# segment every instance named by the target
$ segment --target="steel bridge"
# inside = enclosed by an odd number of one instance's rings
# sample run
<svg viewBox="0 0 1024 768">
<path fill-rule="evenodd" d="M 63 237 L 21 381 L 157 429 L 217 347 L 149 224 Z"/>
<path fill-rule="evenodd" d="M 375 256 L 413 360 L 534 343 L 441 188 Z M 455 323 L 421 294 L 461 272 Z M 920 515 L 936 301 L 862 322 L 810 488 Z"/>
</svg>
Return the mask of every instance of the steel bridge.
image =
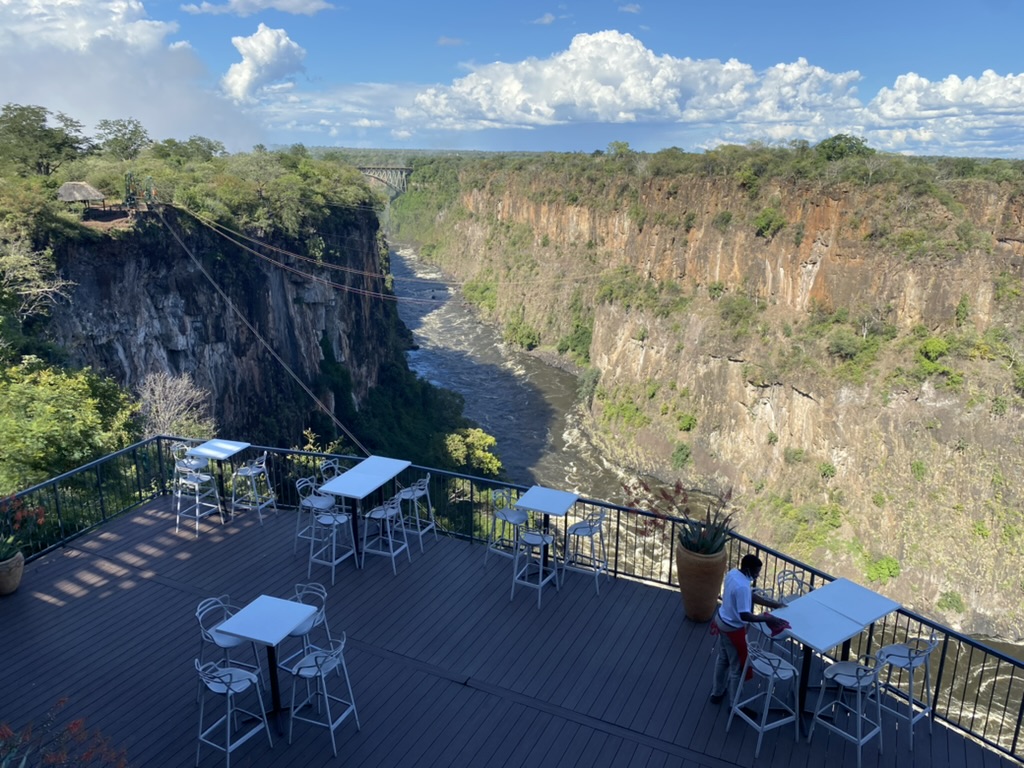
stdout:
<svg viewBox="0 0 1024 768">
<path fill-rule="evenodd" d="M 407 191 L 407 181 L 412 172 L 412 168 L 408 167 L 382 166 L 375 166 L 371 167 L 358 167 L 358 169 L 363 175 L 376 180 L 386 185 L 397 193 L 401 193 Z"/>
</svg>

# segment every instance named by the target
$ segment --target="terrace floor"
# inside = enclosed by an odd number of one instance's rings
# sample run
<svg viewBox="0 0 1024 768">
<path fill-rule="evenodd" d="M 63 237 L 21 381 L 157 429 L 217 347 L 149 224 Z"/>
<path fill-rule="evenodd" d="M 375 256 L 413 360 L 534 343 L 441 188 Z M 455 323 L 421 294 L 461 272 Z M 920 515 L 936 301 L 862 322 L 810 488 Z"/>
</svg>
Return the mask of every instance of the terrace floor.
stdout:
<svg viewBox="0 0 1024 768">
<path fill-rule="evenodd" d="M 560 593 L 548 588 L 538 611 L 535 592 L 522 590 L 509 602 L 511 561 L 493 556 L 485 566 L 482 546 L 442 536 L 399 562 L 397 577 L 386 558 L 367 558 L 365 571 L 343 562 L 329 597 L 328 619 L 333 632 L 347 632 L 346 656 L 363 727 L 348 719 L 338 731 L 339 755 L 333 759 L 327 732 L 297 723 L 295 744 L 276 734 L 273 750 L 260 735 L 232 754 L 234 766 L 502 766 L 506 768 L 707 766 L 856 767 L 856 749 L 837 737 L 817 729 L 811 742 L 795 742 L 790 727 L 766 734 L 759 759 L 754 758 L 756 734 L 738 719 L 726 733 L 727 708 L 708 703 L 714 647 L 706 626 L 685 621 L 677 592 L 622 579 L 604 580 L 599 597 L 589 576 L 570 572 Z M 201 598 L 228 593 L 240 605 L 261 594 L 288 596 L 297 582 L 306 580 L 306 557 L 293 554 L 294 512 L 271 513 L 261 527 L 252 515 L 202 525 L 198 540 L 187 529 L 175 534 L 169 499 L 161 499 L 28 565 L 19 591 L 0 600 L 0 719 L 14 726 L 41 721 L 57 699 L 67 697 L 66 718 L 81 718 L 127 750 L 131 766 L 180 768 L 194 763 L 198 711 L 193 661 L 200 647 L 194 609 Z M 936 722 L 932 734 L 919 722 L 913 754 L 891 716 L 886 716 L 882 756 L 873 742 L 864 748 L 864 766 L 1017 766 Z M 201 766 L 222 765 L 224 755 L 204 746 Z M 329 570 L 315 565 L 311 579 L 330 585 Z M 283 699 L 288 700 L 290 683 L 282 672 Z"/>
</svg>

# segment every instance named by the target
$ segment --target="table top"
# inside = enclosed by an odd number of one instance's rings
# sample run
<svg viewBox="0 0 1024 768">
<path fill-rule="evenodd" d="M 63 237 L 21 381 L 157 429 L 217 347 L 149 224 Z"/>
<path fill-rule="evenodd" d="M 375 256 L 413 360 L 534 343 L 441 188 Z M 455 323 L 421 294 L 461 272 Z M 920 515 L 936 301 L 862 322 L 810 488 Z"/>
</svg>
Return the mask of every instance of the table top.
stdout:
<svg viewBox="0 0 1024 768">
<path fill-rule="evenodd" d="M 218 439 L 212 439 L 201 444 L 190 448 L 186 453 L 190 456 L 216 460 L 225 460 L 230 458 L 249 447 L 251 443 L 233 441 Z"/>
<path fill-rule="evenodd" d="M 825 653 L 858 635 L 867 626 L 900 607 L 898 603 L 846 579 L 839 579 L 797 598 L 782 608 L 772 610 L 772 614 L 788 621 L 792 627 L 786 633 L 820 653 Z"/>
<path fill-rule="evenodd" d="M 826 604 L 833 610 L 866 626 L 878 620 L 901 607 L 899 603 L 845 578 L 839 578 L 803 596 Z"/>
<path fill-rule="evenodd" d="M 520 509 L 537 512 L 547 515 L 566 516 L 578 499 L 578 495 L 570 492 L 552 489 L 535 485 L 516 501 L 514 506 Z"/>
<path fill-rule="evenodd" d="M 355 466 L 321 486 L 318 492 L 361 500 L 395 477 L 411 465 L 410 461 L 374 456 L 370 456 Z"/>
<path fill-rule="evenodd" d="M 246 640 L 276 647 L 285 637 L 315 614 L 317 610 L 315 606 L 265 595 L 261 595 L 216 627 L 219 632 Z"/>
</svg>

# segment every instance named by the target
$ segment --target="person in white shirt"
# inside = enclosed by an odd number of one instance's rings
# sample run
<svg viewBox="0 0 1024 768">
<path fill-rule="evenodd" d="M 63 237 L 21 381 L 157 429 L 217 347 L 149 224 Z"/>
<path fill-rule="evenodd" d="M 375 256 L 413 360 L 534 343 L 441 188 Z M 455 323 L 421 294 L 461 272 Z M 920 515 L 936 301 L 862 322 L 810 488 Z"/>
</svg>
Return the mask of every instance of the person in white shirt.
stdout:
<svg viewBox="0 0 1024 768">
<path fill-rule="evenodd" d="M 747 658 L 747 643 L 746 639 L 747 623 L 767 623 L 771 629 L 778 630 L 786 627 L 786 622 L 767 613 L 754 614 L 752 608 L 754 602 L 769 608 L 780 608 L 782 604 L 763 596 L 754 594 L 753 586 L 761 571 L 762 561 L 751 553 L 743 557 L 739 568 L 732 569 L 726 574 L 721 605 L 712 620 L 711 633 L 718 636 L 718 653 L 715 666 L 713 687 L 710 699 L 712 703 L 720 703 L 728 692 L 730 701 L 734 701 L 740 682 L 740 675 Z"/>
</svg>

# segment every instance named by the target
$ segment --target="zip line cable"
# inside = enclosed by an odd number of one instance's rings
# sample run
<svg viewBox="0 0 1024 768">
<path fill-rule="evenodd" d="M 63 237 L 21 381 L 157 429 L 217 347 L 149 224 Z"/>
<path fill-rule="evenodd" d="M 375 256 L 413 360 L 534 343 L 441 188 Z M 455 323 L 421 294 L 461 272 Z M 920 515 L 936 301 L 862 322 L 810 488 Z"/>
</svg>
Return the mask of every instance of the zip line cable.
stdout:
<svg viewBox="0 0 1024 768">
<path fill-rule="evenodd" d="M 181 209 L 216 231 L 228 241 L 273 264 L 278 264 L 284 268 L 303 273 L 278 261 L 274 261 L 230 238 L 225 232 L 236 238 L 250 242 L 274 252 L 286 255 L 328 269 L 362 275 L 375 280 L 383 280 L 385 276 L 378 272 L 373 272 L 318 260 L 262 241 L 218 222 L 185 209 Z M 467 282 L 421 278 L 400 278 L 392 274 L 392 279 L 405 285 L 414 284 L 435 285 L 439 283 L 447 288 L 462 288 Z M 535 280 L 503 281 L 496 284 L 499 289 L 517 286 L 535 286 L 541 284 L 552 284 L 556 282 L 546 278 L 539 278 Z M 602 279 L 602 274 L 591 271 L 576 275 L 562 274 L 560 280 L 583 281 Z M 429 304 L 444 300 L 419 299 L 408 297 L 401 300 L 413 303 Z M 338 206 L 338 208 L 351 208 L 359 210 L 358 206 Z M 383 298 L 391 300 L 390 294 L 382 294 Z M 310 280 L 321 281 L 313 276 L 308 274 Z M 330 284 L 344 290 L 344 286 Z"/>
<path fill-rule="evenodd" d="M 162 223 L 167 229 L 178 244 L 183 248 L 197 268 L 212 286 L 233 314 L 245 325 L 258 341 L 295 381 L 302 389 L 331 420 L 338 429 L 344 434 L 367 456 L 372 455 L 334 414 L 297 375 L 237 308 L 227 295 L 184 242 L 163 217 L 161 209 L 157 208 L 156 212 Z"/>
</svg>

